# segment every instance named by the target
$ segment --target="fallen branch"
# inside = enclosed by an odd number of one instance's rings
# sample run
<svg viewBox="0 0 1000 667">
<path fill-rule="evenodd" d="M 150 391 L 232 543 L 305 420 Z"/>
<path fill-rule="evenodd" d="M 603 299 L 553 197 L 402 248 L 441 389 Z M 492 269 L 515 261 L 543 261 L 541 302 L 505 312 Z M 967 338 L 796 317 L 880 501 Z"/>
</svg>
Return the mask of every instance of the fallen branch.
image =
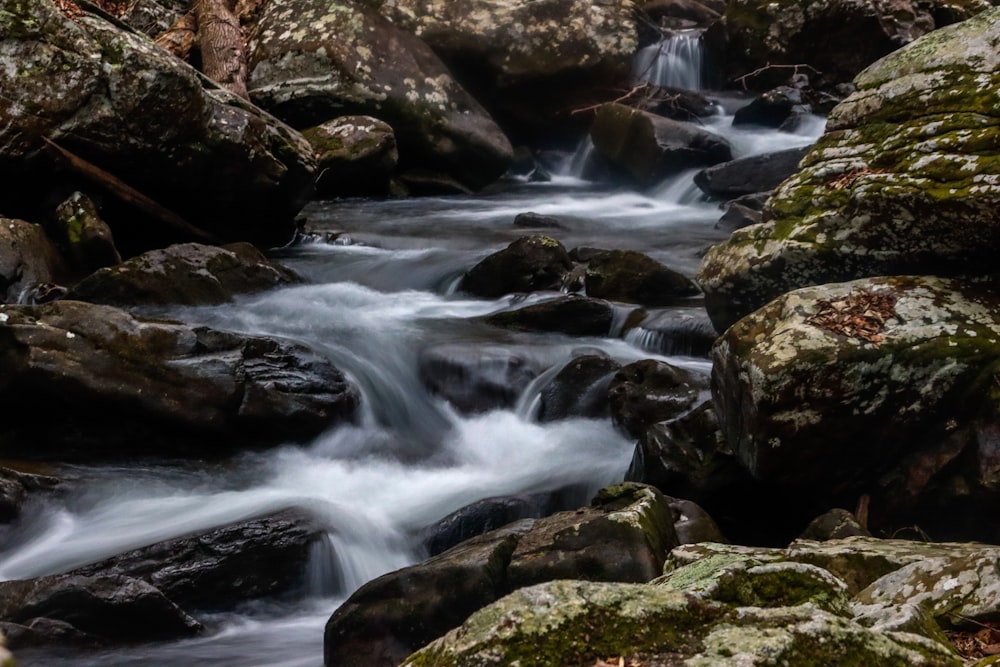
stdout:
<svg viewBox="0 0 1000 667">
<path fill-rule="evenodd" d="M 769 64 L 736 78 L 732 81 L 740 83 L 744 90 L 747 90 L 747 79 L 754 77 L 774 69 L 792 69 L 792 76 L 796 75 L 802 70 L 808 70 L 815 74 L 821 74 L 823 73 L 809 65 L 800 63 L 801 64 L 775 65 Z"/>
<path fill-rule="evenodd" d="M 196 239 L 210 243 L 220 243 L 219 238 L 193 225 L 180 216 L 159 204 L 152 199 L 122 181 L 110 173 L 63 148 L 47 138 L 43 137 L 48 152 L 58 160 L 89 180 L 96 183 L 125 203 L 131 205 L 170 227 Z"/>
</svg>

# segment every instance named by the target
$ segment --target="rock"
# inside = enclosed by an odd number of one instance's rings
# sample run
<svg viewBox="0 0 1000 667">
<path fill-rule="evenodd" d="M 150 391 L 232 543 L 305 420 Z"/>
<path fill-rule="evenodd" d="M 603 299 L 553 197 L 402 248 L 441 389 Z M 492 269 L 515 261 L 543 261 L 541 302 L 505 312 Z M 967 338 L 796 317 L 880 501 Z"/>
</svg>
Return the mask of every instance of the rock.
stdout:
<svg viewBox="0 0 1000 667">
<path fill-rule="evenodd" d="M 692 501 L 680 499 L 673 499 L 668 502 L 674 517 L 674 528 L 680 545 L 704 542 L 723 543 L 728 542 L 711 516 L 702 508 Z"/>
<path fill-rule="evenodd" d="M 45 149 L 41 137 L 50 137 L 61 146 L 154 200 L 157 204 L 222 241 L 249 241 L 266 248 L 288 242 L 294 233 L 294 217 L 311 196 L 315 165 L 303 137 L 267 114 L 211 83 L 144 37 L 87 12 L 70 20 L 49 0 L 28 3 L 4 0 L 5 31 L 4 52 L 9 66 L 0 73 L 0 87 L 12 92 L 0 101 L 0 114 L 7 118 L 0 133 L 0 176 L 4 184 L 0 207 L 5 213 L 30 217 L 51 192 L 58 192 L 67 181 L 67 171 Z M 118 247 L 128 254 L 178 241 L 199 240 L 193 230 L 167 226 L 162 219 L 108 198 L 101 213 L 114 232 Z"/>
<path fill-rule="evenodd" d="M 519 354 L 515 351 L 505 347 L 476 344 L 443 344 L 422 350 L 419 359 L 419 372 L 424 385 L 434 394 L 443 398 L 462 413 L 478 413 L 500 408 L 512 407 L 528 383 L 539 373 L 540 369 L 534 361 Z"/>
<path fill-rule="evenodd" d="M 537 417 L 538 421 L 544 423 L 573 417 L 598 418 L 610 416 L 610 409 L 608 391 L 614 373 L 621 368 L 621 364 L 605 355 L 585 354 L 574 358 L 565 364 L 546 386 L 541 391 L 539 408 Z"/>
<path fill-rule="evenodd" d="M 993 539 L 995 533 L 976 518 L 975 507 L 994 506 L 998 480 L 992 469 L 998 396 L 989 379 L 1000 360 L 1000 309 L 992 292 L 954 280 L 925 277 L 885 277 L 796 290 L 738 322 L 721 337 L 714 350 L 713 394 L 720 421 L 730 446 L 759 481 L 796 488 L 796 496 L 817 498 L 828 505 L 866 489 L 872 494 L 869 524 L 873 530 L 891 530 L 915 523 L 947 539 Z"/>
<path fill-rule="evenodd" d="M 565 248 L 556 240 L 547 236 L 536 235 L 521 237 L 506 248 L 490 255 L 471 268 L 463 277 L 458 288 L 473 295 L 488 298 L 494 298 L 510 293 L 544 290 L 558 290 L 564 279 L 573 266 Z"/>
<path fill-rule="evenodd" d="M 735 200 L 726 204 L 724 213 L 716 224 L 714 228 L 732 232 L 761 222 L 762 216 L 760 208 L 756 208 Z M 766 199 L 766 192 L 764 198 Z"/>
<path fill-rule="evenodd" d="M 780 86 L 764 93 L 736 111 L 732 122 L 733 126 L 740 126 L 749 125 L 776 128 L 780 128 L 793 121 L 796 116 L 801 116 L 811 112 L 811 107 L 804 101 L 800 90 L 790 86 Z"/>
<path fill-rule="evenodd" d="M 993 114 L 991 101 L 1000 91 L 1000 9 L 995 9 L 953 26 L 937 30 L 869 67 L 857 77 L 858 90 L 832 112 L 825 133 L 802 162 L 802 168 L 771 195 L 764 212 L 763 224 L 736 231 L 727 241 L 712 248 L 704 258 L 697 280 L 704 291 L 710 315 L 720 331 L 777 296 L 798 287 L 883 275 L 913 275 L 989 274 L 995 271 L 994 249 L 1000 246 L 1000 229 L 994 212 L 1000 204 L 1000 172 L 993 147 L 999 130 L 983 120 Z"/>
<path fill-rule="evenodd" d="M 465 542 L 425 562 L 384 575 L 365 584 L 337 609 L 326 624 L 324 636 L 324 664 L 342 667 L 372 667 L 376 665 L 397 665 L 414 650 L 462 623 L 470 614 L 502 596 L 506 592 L 505 569 L 519 537 L 531 526 L 531 520 L 525 520 Z"/>
<path fill-rule="evenodd" d="M 605 488 L 596 496 L 590 507 L 560 513 L 535 521 L 531 530 L 522 536 L 513 553 L 507 571 L 507 579 L 512 589 L 556 579 L 583 579 L 595 581 L 641 582 L 650 580 L 662 572 L 663 563 L 671 548 L 678 544 L 673 525 L 673 515 L 666 498 L 652 487 L 631 483 Z"/>
<path fill-rule="evenodd" d="M 135 317 L 114 308 L 75 301 L 60 301 L 42 306 L 0 306 L 0 346 L 9 351 L 0 360 L 0 399 L 7 410 L 0 428 L 0 454 L 9 457 L 53 457 L 86 460 L 109 456 L 132 458 L 157 454 L 211 456 L 243 448 L 311 438 L 338 421 L 352 418 L 359 400 L 357 391 L 330 362 L 297 345 L 288 342 Z M 58 405 L 38 421 L 38 406 Z"/>
<path fill-rule="evenodd" d="M 171 27 L 177 19 L 187 11 L 189 5 L 183 0 L 137 0 L 126 7 L 120 17 L 123 21 L 133 28 L 153 38 Z"/>
<path fill-rule="evenodd" d="M 596 151 L 641 187 L 649 187 L 682 170 L 701 165 L 711 165 L 732 160 L 731 148 L 725 139 L 693 124 L 672 120 L 620 104 L 603 104 L 597 111 L 590 132 Z"/>
<path fill-rule="evenodd" d="M 721 18 L 721 13 L 724 3 L 710 2 L 700 2 L 696 0 L 652 0 L 642 4 L 642 9 L 655 24 L 672 28 L 703 27 Z"/>
<path fill-rule="evenodd" d="M 653 424 L 677 417 L 693 408 L 703 394 L 707 394 L 707 379 L 692 372 L 657 360 L 647 359 L 626 365 L 615 374 L 608 389 L 613 421 L 633 437 L 639 437 Z"/>
<path fill-rule="evenodd" d="M 672 308 L 667 310 L 647 312 L 643 318 L 631 325 L 627 324 L 624 338 L 642 349 L 669 356 L 707 357 L 717 336 L 715 328 L 701 306 L 688 309 Z"/>
<path fill-rule="evenodd" d="M 110 640 L 135 642 L 183 637 L 197 634 L 203 627 L 173 603 L 154 587 L 140 580 L 123 576 L 85 577 L 70 575 L 57 575 L 28 580 L 0 582 L 0 620 L 23 625 L 40 618 L 55 621 L 59 634 L 51 639 L 58 642 L 66 629 L 62 622 L 87 635 Z"/>
<path fill-rule="evenodd" d="M 523 331 L 547 331 L 582 336 L 608 336 L 614 317 L 614 310 L 611 304 L 605 301 L 576 295 L 569 295 L 537 303 L 510 311 L 502 311 L 483 317 L 483 321 L 494 326 Z"/>
<path fill-rule="evenodd" d="M 657 86 L 652 84 L 645 84 L 635 95 L 625 98 L 622 103 L 640 110 L 678 121 L 693 121 L 715 115 L 719 108 L 717 104 L 697 91 L 691 91 L 678 88 Z"/>
<path fill-rule="evenodd" d="M 831 83 L 848 82 L 864 68 L 883 56 L 947 23 L 963 20 L 989 8 L 989 3 L 980 1 L 918 3 L 911 0 L 895 0 L 888 2 L 825 0 L 802 6 L 786 2 L 768 2 L 764 0 L 738 0 L 728 4 L 720 26 L 727 42 L 724 67 L 731 81 L 745 75 L 743 82 L 757 91 L 783 83 L 792 68 L 820 73 Z"/>
<path fill-rule="evenodd" d="M 871 536 L 869 532 L 852 513 L 843 509 L 835 508 L 813 520 L 802 534 L 800 539 L 823 541 L 844 538 L 854 536 Z"/>
<path fill-rule="evenodd" d="M 674 305 L 680 298 L 696 295 L 699 290 L 687 277 L 636 251 L 626 250 L 610 250 L 595 255 L 588 261 L 585 279 L 585 286 L 588 296 L 651 306 Z"/>
<path fill-rule="evenodd" d="M 543 215 L 532 212 L 520 213 L 514 218 L 513 227 L 526 228 L 555 229 L 561 229 L 565 226 L 556 217 Z"/>
<path fill-rule="evenodd" d="M 21 303 L 23 293 L 39 283 L 46 283 L 57 280 L 66 274 L 66 269 L 59 252 L 39 225 L 20 220 L 0 217 L 0 303 Z"/>
<path fill-rule="evenodd" d="M 270 289 L 298 282 L 299 278 L 289 270 L 269 261 L 250 244 L 234 244 L 227 247 L 218 247 L 189 243 L 172 245 L 165 249 L 149 251 L 116 266 L 100 269 L 75 285 L 70 291 L 68 298 L 108 305 L 128 307 L 158 305 L 211 305 L 229 302 L 237 295 Z"/>
<path fill-rule="evenodd" d="M 545 513 L 545 504 L 539 497 L 513 496 L 503 496 L 483 499 L 455 511 L 422 531 L 423 541 L 429 556 L 436 556 L 467 540 L 497 529 L 519 520 L 539 517 Z"/>
<path fill-rule="evenodd" d="M 249 599 L 280 594 L 301 586 L 313 546 L 324 534 L 313 518 L 299 510 L 286 510 L 229 524 L 197 535 L 171 539 L 125 553 L 74 570 L 69 574 L 87 577 L 104 577 L 123 576 L 145 581 L 183 609 L 217 609 L 230 608 Z"/>
<path fill-rule="evenodd" d="M 370 115 L 386 122 L 393 128 L 398 145 L 400 169 L 414 168 L 440 172 L 475 190 L 502 176 L 514 154 L 508 139 L 476 100 L 453 79 L 448 69 L 424 42 L 359 4 L 321 0 L 274 0 L 265 7 L 249 36 L 248 86 L 252 100 L 296 127 L 312 127 L 346 114 Z"/>
<path fill-rule="evenodd" d="M 318 164 L 318 174 L 316 182 L 316 194 L 318 198 L 333 198 L 343 196 L 375 196 L 386 195 L 389 191 L 391 177 L 398 163 L 398 152 L 393 128 L 389 124 L 370 116 L 343 116 L 304 130 L 303 135 L 312 145 Z"/>
<path fill-rule="evenodd" d="M 528 3 L 509 0 L 455 0 L 430 4 L 417 0 L 395 0 L 391 2 L 374 2 L 394 23 L 416 34 L 447 62 L 454 73 L 520 140 L 537 144 L 539 139 L 563 138 L 583 127 L 586 117 L 573 111 L 619 95 L 618 90 L 627 89 L 631 58 L 636 48 L 636 25 L 630 0 L 612 0 L 598 4 L 582 0 L 538 0 Z"/>
<path fill-rule="evenodd" d="M 114 243 L 113 235 L 109 227 L 100 217 L 93 201 L 83 193 L 75 192 L 55 209 L 56 219 L 59 229 L 61 242 L 65 244 L 77 270 L 85 273 L 89 273 L 103 267 L 110 266 L 120 263 L 122 259 Z"/>
<path fill-rule="evenodd" d="M 713 198 L 726 200 L 761 192 L 772 190 L 797 171 L 799 163 L 808 151 L 808 147 L 790 149 L 742 158 L 710 167 L 695 174 L 694 181 L 705 194 Z"/>
<path fill-rule="evenodd" d="M 28 500 L 30 495 L 44 491 L 50 491 L 60 485 L 60 479 L 46 475 L 33 474 L 19 471 L 4 467 L 0 467 L 0 524 L 15 520 L 20 514 L 24 503 Z M 0 667 L 2 667 L 2 660 L 0 660 Z"/>
</svg>

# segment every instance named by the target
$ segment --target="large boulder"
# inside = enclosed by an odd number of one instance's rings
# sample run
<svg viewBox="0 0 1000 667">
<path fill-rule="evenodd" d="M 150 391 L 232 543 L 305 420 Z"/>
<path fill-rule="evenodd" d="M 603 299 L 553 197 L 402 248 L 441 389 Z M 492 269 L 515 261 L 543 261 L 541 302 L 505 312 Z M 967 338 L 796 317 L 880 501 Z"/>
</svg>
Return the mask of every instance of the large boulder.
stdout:
<svg viewBox="0 0 1000 667">
<path fill-rule="evenodd" d="M 318 161 L 318 172 L 315 195 L 320 198 L 332 198 L 340 196 L 376 196 L 388 194 L 390 187 L 390 181 L 399 159 L 395 135 L 391 127 L 385 122 L 370 116 L 343 116 L 304 130 L 303 134 L 313 147 Z"/>
<path fill-rule="evenodd" d="M 792 67 L 822 75 L 829 83 L 850 81 L 857 73 L 879 58 L 939 27 L 968 18 L 991 6 L 986 0 L 918 2 L 914 0 L 818 0 L 802 3 L 785 0 L 774 2 L 767 0 L 735 0 L 726 4 L 723 21 L 715 26 L 725 42 L 724 68 L 729 81 L 741 77 L 743 84 L 761 90 L 783 83 Z"/>
<path fill-rule="evenodd" d="M 695 184 L 706 194 L 713 198 L 727 200 L 750 194 L 772 190 L 797 171 L 799 163 L 809 150 L 805 148 L 794 148 L 742 158 L 710 167 L 698 172 L 694 178 Z"/>
<path fill-rule="evenodd" d="M 597 110 L 590 132 L 596 151 L 619 171 L 640 186 L 649 187 L 676 173 L 694 167 L 712 165 L 732 160 L 732 151 L 728 142 L 722 137 L 691 123 L 672 120 L 617 103 L 604 104 Z"/>
<path fill-rule="evenodd" d="M 134 252 L 174 241 L 204 239 L 243 240 L 267 247 L 286 243 L 294 234 L 294 216 L 311 197 L 315 167 L 307 142 L 297 133 L 259 109 L 221 89 L 142 36 L 86 11 L 70 19 L 51 1 L 4 0 L 0 5 L 5 27 L 0 44 L 0 53 L 8 65 L 0 73 L 0 85 L 6 92 L 0 101 L 0 178 L 3 182 L 0 206 L 8 215 L 34 216 L 50 192 L 58 192 L 67 179 L 62 157 L 42 141 L 47 137 L 91 165 L 78 167 L 94 179 L 97 168 L 151 198 L 160 208 L 138 208 L 108 199 L 103 211 L 120 247 Z M 100 175 L 95 190 L 111 186 L 111 179 Z"/>
<path fill-rule="evenodd" d="M 458 0 L 430 3 L 419 0 L 367 0 L 395 23 L 417 34 L 443 58 L 466 86 L 475 91 L 506 125 L 514 128 L 523 142 L 539 136 L 550 141 L 552 132 L 565 134 L 569 125 L 579 126 L 584 117 L 570 112 L 619 95 L 616 91 L 627 87 L 631 61 L 637 42 L 633 0 L 614 0 L 598 3 L 581 0 L 540 0 L 532 2 L 505 0 Z"/>
<path fill-rule="evenodd" d="M 255 248 L 248 244 L 233 244 L 224 248 L 193 243 L 173 245 L 164 249 L 149 251 L 118 265 L 100 269 L 73 286 L 67 298 L 115 306 L 184 305 L 213 305 L 231 301 L 235 295 L 269 289 L 297 282 L 299 278 L 287 269 L 269 261 Z"/>
<path fill-rule="evenodd" d="M 301 586 L 313 546 L 324 532 L 309 515 L 297 510 L 285 510 L 225 525 L 200 534 L 168 540 L 134 550 L 73 570 L 70 574 L 86 577 L 126 576 L 144 581 L 157 589 L 173 602 L 185 609 L 217 609 L 231 607 L 250 599 L 284 593 Z"/>
<path fill-rule="evenodd" d="M 573 267 L 573 263 L 563 245 L 551 237 L 540 235 L 520 237 L 507 247 L 488 256 L 471 268 L 463 277 L 458 288 L 480 297 L 493 298 L 509 293 L 559 289 Z"/>
<path fill-rule="evenodd" d="M 597 253 L 589 258 L 584 278 L 584 283 L 587 294 L 592 297 L 653 306 L 674 305 L 685 298 L 698 294 L 698 288 L 689 278 L 648 256 L 633 250 L 610 250 Z"/>
<path fill-rule="evenodd" d="M 322 0 L 274 0 L 267 4 L 252 30 L 249 43 L 248 86 L 252 100 L 298 128 L 313 127 L 339 116 L 355 114 L 372 115 L 392 125 L 398 145 L 401 169 L 440 172 L 472 188 L 484 187 L 504 173 L 514 154 L 509 141 L 480 104 L 453 79 L 448 69 L 423 41 L 369 9 L 353 3 Z"/>
<path fill-rule="evenodd" d="M 912 274 L 946 275 L 994 272 L 1000 232 L 996 211 L 1000 203 L 1000 161 L 996 148 L 1000 131 L 993 120 L 1000 84 L 1000 9 L 993 9 L 957 25 L 940 29 L 872 65 L 857 77 L 858 91 L 832 110 L 826 132 L 802 162 L 802 169 L 780 186 L 767 202 L 762 224 L 739 230 L 705 256 L 698 276 L 712 320 L 720 331 L 779 295 L 798 287 L 879 275 Z"/>
<path fill-rule="evenodd" d="M 351 418 L 358 403 L 358 394 L 338 368 L 303 347 L 290 343 L 162 321 L 138 319 L 118 309 L 75 301 L 60 301 L 42 306 L 1 306 L 0 318 L 0 399 L 7 408 L 0 429 L 0 449 L 4 456 L 18 458 L 60 456 L 82 460 L 111 455 L 135 457 L 154 454 L 210 456 L 242 447 L 310 438 L 340 420 Z"/>
<path fill-rule="evenodd" d="M 24 295 L 35 285 L 61 279 L 67 272 L 65 263 L 56 247 L 46 235 L 41 226 L 21 220 L 0 217 L 0 303 L 18 303 L 24 301 Z"/>
<path fill-rule="evenodd" d="M 940 538 L 996 540 L 996 530 L 985 518 L 998 508 L 1000 485 L 995 459 L 1000 396 L 993 378 L 1000 368 L 1000 303 L 992 290 L 944 278 L 886 277 L 801 289 L 787 294 L 738 322 L 720 338 L 714 350 L 713 393 L 719 420 L 730 446 L 753 476 L 767 483 L 797 489 L 797 496 L 822 499 L 828 507 L 854 501 L 860 493 L 871 493 L 869 526 L 888 531 L 915 523 Z"/>
</svg>

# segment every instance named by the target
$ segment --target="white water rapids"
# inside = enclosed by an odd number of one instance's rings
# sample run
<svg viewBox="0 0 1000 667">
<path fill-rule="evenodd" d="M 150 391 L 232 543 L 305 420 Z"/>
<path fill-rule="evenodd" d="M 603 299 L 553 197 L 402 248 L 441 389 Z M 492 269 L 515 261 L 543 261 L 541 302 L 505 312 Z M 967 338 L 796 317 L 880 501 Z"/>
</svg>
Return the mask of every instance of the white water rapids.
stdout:
<svg viewBox="0 0 1000 667">
<path fill-rule="evenodd" d="M 540 425 L 531 419 L 532 395 L 522 396 L 520 408 L 463 417 L 426 390 L 418 374 L 419 353 L 432 345 L 475 344 L 511 351 L 546 368 L 563 363 L 581 348 L 599 349 L 623 363 L 653 356 L 708 373 L 708 360 L 662 356 L 619 339 L 571 338 L 554 334 L 514 334 L 470 322 L 469 318 L 520 305 L 512 298 L 481 300 L 454 293 L 455 282 L 465 269 L 528 231 L 511 226 L 514 215 L 529 211 L 558 217 L 565 229 L 545 230 L 569 248 L 582 245 L 640 250 L 687 274 L 695 273 L 703 249 L 723 236 L 713 226 L 721 213 L 715 204 L 702 201 L 687 172 L 646 193 L 600 187 L 569 176 L 558 176 L 549 184 L 517 184 L 488 195 L 383 201 L 350 200 L 314 203 L 306 210 L 311 226 L 347 232 L 354 245 L 305 245 L 285 252 L 280 260 L 306 277 L 309 284 L 247 297 L 227 306 L 170 311 L 171 316 L 216 327 L 298 340 L 333 359 L 363 390 L 363 416 L 360 424 L 331 429 L 306 446 L 289 445 L 215 464 L 175 462 L 64 467 L 57 473 L 74 481 L 70 494 L 28 506 L 24 519 L 7 534 L 0 560 L 0 578 L 13 579 L 57 573 L 145 545 L 291 506 L 305 507 L 327 522 L 331 549 L 316 549 L 305 593 L 292 599 L 248 604 L 233 612 L 199 616 L 209 630 L 200 638 L 106 651 L 60 649 L 26 650 L 20 655 L 23 665 L 68 666 L 197 665 L 203 667 L 320 667 L 324 623 L 346 594 L 382 573 L 416 562 L 423 556 L 413 532 L 482 497 L 572 490 L 581 505 L 601 486 L 622 480 L 634 446 L 605 420 L 573 419 Z M 821 118 L 795 135 L 730 127 L 731 116 L 722 112 L 705 126 L 728 137 L 738 157 L 811 143 L 823 128 Z M 722 108 L 730 112 L 737 102 L 723 100 Z"/>
</svg>

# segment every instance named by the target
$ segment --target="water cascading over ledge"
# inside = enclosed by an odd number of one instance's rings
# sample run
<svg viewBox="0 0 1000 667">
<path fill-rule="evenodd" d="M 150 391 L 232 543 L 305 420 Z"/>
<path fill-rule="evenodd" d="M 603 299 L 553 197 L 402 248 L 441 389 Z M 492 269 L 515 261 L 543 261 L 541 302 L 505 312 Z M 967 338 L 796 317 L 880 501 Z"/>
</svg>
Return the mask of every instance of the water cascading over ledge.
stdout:
<svg viewBox="0 0 1000 667">
<path fill-rule="evenodd" d="M 633 75 L 638 82 L 645 82 L 663 87 L 699 91 L 704 88 L 704 63 L 703 30 L 692 29 L 666 33 L 660 41 L 640 49 L 637 53 L 633 67 Z"/>
</svg>

